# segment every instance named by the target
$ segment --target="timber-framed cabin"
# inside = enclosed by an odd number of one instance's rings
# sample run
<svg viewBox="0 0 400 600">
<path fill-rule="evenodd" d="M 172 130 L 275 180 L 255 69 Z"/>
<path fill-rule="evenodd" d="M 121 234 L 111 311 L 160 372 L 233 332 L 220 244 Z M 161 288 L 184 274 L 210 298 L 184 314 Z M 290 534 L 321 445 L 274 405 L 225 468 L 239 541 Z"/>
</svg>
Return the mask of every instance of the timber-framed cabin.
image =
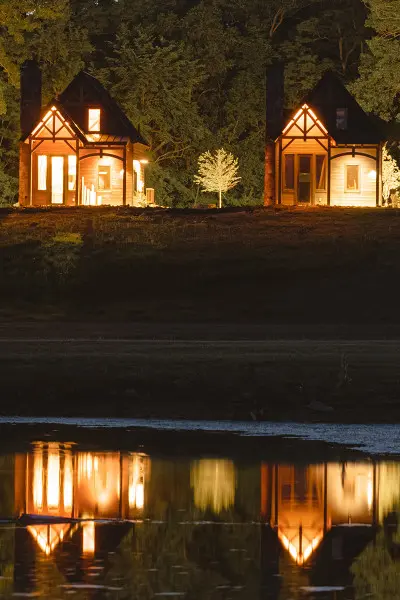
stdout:
<svg viewBox="0 0 400 600">
<path fill-rule="evenodd" d="M 146 191 L 148 203 L 154 203 L 154 190 L 145 190 L 144 174 L 148 147 L 146 142 L 118 105 L 97 79 L 85 72 L 79 73 L 62 93 L 42 109 L 41 102 L 41 74 L 37 64 L 30 60 L 23 66 L 21 74 L 21 123 L 19 204 L 23 206 L 136 205 L 146 201 Z"/>
<path fill-rule="evenodd" d="M 270 70 L 267 86 L 267 131 L 265 185 L 265 204 L 308 206 L 313 205 L 375 207 L 382 204 L 382 152 L 385 136 L 381 122 L 366 114 L 336 75 L 327 72 L 311 93 L 285 118 L 283 107 L 283 68 L 276 64 Z"/>
</svg>

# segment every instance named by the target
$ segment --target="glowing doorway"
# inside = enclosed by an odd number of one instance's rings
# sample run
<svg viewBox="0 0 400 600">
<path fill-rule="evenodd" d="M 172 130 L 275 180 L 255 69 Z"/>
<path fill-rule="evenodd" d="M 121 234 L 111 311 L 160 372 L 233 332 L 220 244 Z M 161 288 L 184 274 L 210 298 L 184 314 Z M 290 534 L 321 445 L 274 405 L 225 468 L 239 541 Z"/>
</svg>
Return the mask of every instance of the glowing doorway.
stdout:
<svg viewBox="0 0 400 600">
<path fill-rule="evenodd" d="M 52 177 L 51 200 L 52 204 L 62 204 L 64 196 L 64 158 L 62 157 L 52 156 Z"/>
</svg>

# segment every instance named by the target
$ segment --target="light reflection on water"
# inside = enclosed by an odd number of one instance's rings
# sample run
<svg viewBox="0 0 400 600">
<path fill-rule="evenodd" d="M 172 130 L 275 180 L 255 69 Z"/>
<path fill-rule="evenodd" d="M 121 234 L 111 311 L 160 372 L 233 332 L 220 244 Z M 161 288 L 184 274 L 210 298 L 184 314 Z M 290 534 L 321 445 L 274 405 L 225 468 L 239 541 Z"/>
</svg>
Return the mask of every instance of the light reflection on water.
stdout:
<svg viewBox="0 0 400 600">
<path fill-rule="evenodd" d="M 261 598 L 279 600 L 311 598 L 343 600 L 366 595 L 387 581 L 399 589 L 400 573 L 396 563 L 396 511 L 400 504 L 400 464 L 394 461 L 323 463 L 287 463 L 195 457 L 177 459 L 135 452 L 82 451 L 73 443 L 37 442 L 29 452 L 0 456 L 0 515 L 4 518 L 16 518 L 27 514 L 39 517 L 25 526 L 10 524 L 0 527 L 0 598 L 10 598 L 20 594 L 38 595 L 43 598 L 135 598 L 180 597 L 223 600 Z M 380 568 L 376 574 L 371 566 L 383 561 L 390 568 L 390 577 Z M 386 598 L 384 589 L 377 598 Z M 354 572 L 356 587 L 352 586 Z"/>
</svg>

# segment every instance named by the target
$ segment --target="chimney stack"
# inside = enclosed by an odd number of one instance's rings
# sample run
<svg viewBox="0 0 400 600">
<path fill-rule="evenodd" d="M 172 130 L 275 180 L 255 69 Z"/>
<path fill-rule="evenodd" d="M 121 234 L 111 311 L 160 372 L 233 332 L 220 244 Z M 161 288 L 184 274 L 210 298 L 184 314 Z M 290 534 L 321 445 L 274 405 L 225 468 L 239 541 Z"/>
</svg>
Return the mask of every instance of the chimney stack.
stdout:
<svg viewBox="0 0 400 600">
<path fill-rule="evenodd" d="M 42 104 L 42 77 L 40 68 L 35 60 L 28 60 L 21 66 L 20 91 L 20 121 L 21 135 L 25 137 L 30 134 L 40 119 Z"/>
<path fill-rule="evenodd" d="M 275 142 L 276 138 L 282 133 L 283 125 L 284 93 L 284 64 L 275 60 L 267 69 L 267 73 L 266 82 L 267 86 L 266 91 L 266 134 L 265 157 L 264 203 L 266 206 L 275 204 L 276 192 L 276 165 Z"/>
</svg>

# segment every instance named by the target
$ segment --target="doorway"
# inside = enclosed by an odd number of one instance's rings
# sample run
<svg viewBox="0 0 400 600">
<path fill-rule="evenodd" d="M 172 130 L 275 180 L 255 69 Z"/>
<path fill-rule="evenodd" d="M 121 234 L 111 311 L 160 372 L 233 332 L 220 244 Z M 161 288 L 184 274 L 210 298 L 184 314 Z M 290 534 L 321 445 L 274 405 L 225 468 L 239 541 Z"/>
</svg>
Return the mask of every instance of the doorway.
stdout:
<svg viewBox="0 0 400 600">
<path fill-rule="evenodd" d="M 52 156 L 51 161 L 51 204 L 64 204 L 64 157 L 56 156 Z"/>
<path fill-rule="evenodd" d="M 297 196 L 297 202 L 302 204 L 311 202 L 312 164 L 312 159 L 311 155 L 298 155 L 298 173 Z"/>
</svg>

